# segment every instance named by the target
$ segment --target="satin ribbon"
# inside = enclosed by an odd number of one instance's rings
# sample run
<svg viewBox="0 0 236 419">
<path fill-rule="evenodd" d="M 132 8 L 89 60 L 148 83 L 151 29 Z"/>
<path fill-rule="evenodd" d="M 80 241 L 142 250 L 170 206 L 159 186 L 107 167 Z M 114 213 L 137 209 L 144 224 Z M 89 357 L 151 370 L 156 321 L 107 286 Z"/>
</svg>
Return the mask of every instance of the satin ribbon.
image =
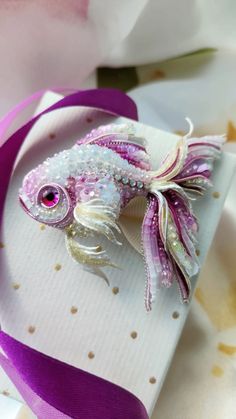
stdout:
<svg viewBox="0 0 236 419">
<path fill-rule="evenodd" d="M 57 360 L 43 354 L 15 340 L 3 332 L 0 333 L 0 344 L 6 355 L 6 357 L 1 356 L 0 361 L 1 364 L 38 418 L 43 419 L 64 419 L 68 418 L 85 419 L 147 419 L 148 417 L 145 409 L 141 402 L 131 393 L 124 389 L 114 384 L 80 369 Z"/>
<path fill-rule="evenodd" d="M 110 382 L 41 353 L 23 344 L 1 331 L 0 336 L 0 346 L 5 353 L 0 355 L 0 364 L 19 391 L 24 399 L 39 419 L 65 419 L 69 418 L 80 419 L 148 419 L 148 415 L 142 402 L 131 393 L 124 389 Z M 7 139 L 3 139 L 4 133 L 11 123 L 26 106 L 42 96 L 44 92 L 38 92 L 14 108 L 0 123 L 0 129 L 2 144 L 0 151 L 0 168 L 1 172 L 0 191 L 0 222 L 2 219 L 5 199 L 10 178 L 16 157 L 21 146 L 30 130 L 40 117 L 57 109 L 73 106 L 85 106 L 95 108 L 111 114 L 123 116 L 136 120 L 138 119 L 136 105 L 126 94 L 114 89 L 91 89 L 93 90 L 80 91 L 67 96 L 57 102 L 30 120 Z"/>
</svg>

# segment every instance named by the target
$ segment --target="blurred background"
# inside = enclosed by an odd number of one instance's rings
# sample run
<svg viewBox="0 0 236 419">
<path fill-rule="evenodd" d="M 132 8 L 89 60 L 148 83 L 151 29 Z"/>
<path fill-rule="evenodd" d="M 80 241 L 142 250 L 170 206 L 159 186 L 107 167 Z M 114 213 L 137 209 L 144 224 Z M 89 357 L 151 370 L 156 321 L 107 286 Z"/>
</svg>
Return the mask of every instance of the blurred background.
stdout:
<svg viewBox="0 0 236 419">
<path fill-rule="evenodd" d="M 138 105 L 140 121 L 171 132 L 184 133 L 186 129 L 185 116 L 190 117 L 194 124 L 196 134 L 225 133 L 227 137 L 226 150 L 236 153 L 236 2 L 232 0 L 178 0 L 61 0 L 0 0 L 0 93 L 0 116 L 4 115 L 16 103 L 37 90 L 61 87 L 85 88 L 100 87 L 116 87 L 129 93 Z M 155 410 L 152 419 L 236 419 L 235 393 L 236 389 L 236 266 L 235 262 L 236 242 L 236 187 L 234 178 L 224 209 L 220 224 L 197 288 L 189 317 Z M 0 391 L 5 397 L 11 394 L 10 386 L 2 388 L 0 383 Z"/>
</svg>

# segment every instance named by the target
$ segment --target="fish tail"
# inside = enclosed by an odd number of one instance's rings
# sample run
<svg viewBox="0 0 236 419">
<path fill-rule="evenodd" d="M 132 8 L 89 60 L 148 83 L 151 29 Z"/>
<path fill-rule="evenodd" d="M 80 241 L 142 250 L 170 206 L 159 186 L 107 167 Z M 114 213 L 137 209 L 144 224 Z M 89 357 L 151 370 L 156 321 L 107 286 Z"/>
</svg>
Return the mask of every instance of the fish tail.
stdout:
<svg viewBox="0 0 236 419">
<path fill-rule="evenodd" d="M 202 196 L 211 185 L 210 179 L 213 169 L 213 163 L 220 156 L 225 137 L 221 135 L 215 136 L 207 136 L 199 138 L 190 138 L 193 128 L 190 122 L 190 132 L 180 139 L 162 163 L 159 169 L 155 171 L 150 171 L 151 179 L 148 189 L 147 197 L 148 203 L 142 226 L 142 235 L 143 251 L 146 264 L 147 279 L 145 300 L 147 309 L 150 310 L 156 295 L 156 291 L 160 286 L 169 287 L 175 279 L 179 286 L 182 302 L 188 302 L 191 288 L 190 279 L 199 273 L 199 265 L 196 253 L 198 223 L 192 207 L 191 201 L 197 194 Z"/>
</svg>

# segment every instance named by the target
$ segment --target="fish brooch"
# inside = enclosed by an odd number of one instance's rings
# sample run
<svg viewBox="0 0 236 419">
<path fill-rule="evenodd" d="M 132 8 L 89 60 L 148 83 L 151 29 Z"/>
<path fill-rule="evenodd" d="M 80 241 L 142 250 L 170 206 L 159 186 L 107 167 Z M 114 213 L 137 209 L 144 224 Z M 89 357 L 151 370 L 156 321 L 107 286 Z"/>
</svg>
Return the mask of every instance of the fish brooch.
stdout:
<svg viewBox="0 0 236 419">
<path fill-rule="evenodd" d="M 177 280 L 183 303 L 189 300 L 191 288 L 190 279 L 199 272 L 199 265 L 196 255 L 198 223 L 190 201 L 199 195 L 203 195 L 211 185 L 210 179 L 214 161 L 220 157 L 224 136 L 207 136 L 199 138 L 191 138 L 191 133 L 180 139 L 175 147 L 169 153 L 157 170 L 152 170 L 149 156 L 146 150 L 146 143 L 144 139 L 137 136 L 133 124 L 111 124 L 94 129 L 71 148 L 54 155 L 26 175 L 19 193 L 19 201 L 25 212 L 38 222 L 63 230 L 65 234 L 66 247 L 71 257 L 77 262 L 96 272 L 107 266 L 115 266 L 110 259 L 106 250 L 99 245 L 91 246 L 82 244 L 80 238 L 85 240 L 98 234 L 117 244 L 121 244 L 116 237 L 121 231 L 117 221 L 129 202 L 138 196 L 145 197 L 147 202 L 146 211 L 143 218 L 141 235 L 146 274 L 145 307 L 149 311 L 160 287 L 169 287 Z"/>
</svg>

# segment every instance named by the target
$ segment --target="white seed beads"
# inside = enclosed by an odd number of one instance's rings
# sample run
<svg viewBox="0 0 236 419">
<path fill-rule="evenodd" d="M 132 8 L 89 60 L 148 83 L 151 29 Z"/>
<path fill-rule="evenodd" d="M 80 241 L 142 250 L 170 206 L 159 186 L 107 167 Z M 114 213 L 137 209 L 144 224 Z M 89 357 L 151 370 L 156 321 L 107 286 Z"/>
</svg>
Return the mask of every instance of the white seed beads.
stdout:
<svg viewBox="0 0 236 419">
<path fill-rule="evenodd" d="M 67 189 L 72 178 L 77 182 L 83 177 L 84 181 L 84 186 L 86 189 L 86 179 L 94 178 L 98 184 L 106 183 L 106 187 L 99 195 L 100 198 L 105 200 L 106 204 L 118 205 L 118 200 L 122 199 L 121 205 L 124 206 L 132 198 L 136 195 L 145 194 L 145 186 L 152 180 L 149 172 L 136 167 L 112 150 L 95 144 L 81 145 L 76 144 L 71 149 L 65 150 L 49 158 L 26 176 L 23 185 L 23 190 L 30 199 L 36 211 L 38 220 L 43 222 L 52 223 L 59 221 L 66 215 L 69 203 L 67 197 L 62 194 L 59 204 L 55 208 L 49 209 L 43 207 L 35 200 L 39 189 L 45 184 L 55 183 Z M 111 203 L 111 197 L 115 198 Z M 95 192 L 91 189 L 90 194 Z M 89 196 L 90 199 L 95 196 Z"/>
</svg>

